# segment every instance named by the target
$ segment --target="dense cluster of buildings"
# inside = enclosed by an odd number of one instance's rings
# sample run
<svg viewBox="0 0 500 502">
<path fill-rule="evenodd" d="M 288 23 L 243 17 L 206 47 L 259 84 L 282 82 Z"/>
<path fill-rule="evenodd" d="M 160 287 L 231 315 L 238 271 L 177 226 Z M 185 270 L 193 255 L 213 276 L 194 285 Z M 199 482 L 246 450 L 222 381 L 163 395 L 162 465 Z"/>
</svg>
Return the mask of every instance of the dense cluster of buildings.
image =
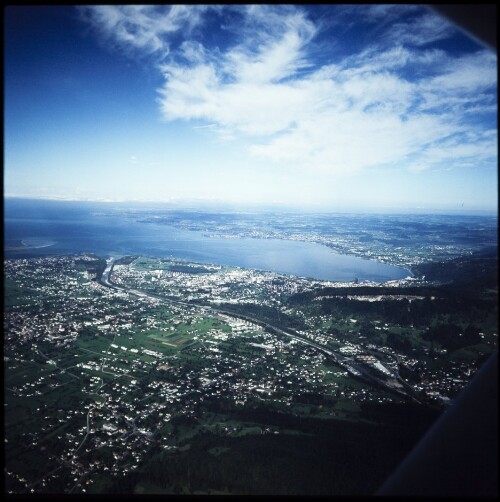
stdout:
<svg viewBox="0 0 500 502">
<path fill-rule="evenodd" d="M 76 257 L 52 257 L 5 261 L 4 271 L 9 297 L 4 318 L 5 345 L 6 429 L 7 461 L 13 450 L 22 455 L 44 444 L 49 463 L 30 476 L 6 466 L 7 485 L 11 491 L 39 492 L 64 481 L 64 492 L 91 491 L 97 473 L 118 477 L 139 468 L 153 445 L 174 451 L 190 434 L 175 424 L 175 417 L 189 417 L 197 423 L 192 429 L 244 434 L 244 430 L 227 427 L 219 420 L 205 421 L 206 403 L 216 400 L 225 400 L 239 407 L 257 401 L 298 413 L 314 412 L 329 416 L 346 417 L 339 402 L 359 403 L 367 401 L 393 401 L 401 398 L 352 378 L 314 347 L 267 331 L 257 323 L 213 311 L 208 307 L 179 302 L 173 303 L 101 286 L 87 270 L 85 263 L 95 261 L 93 256 L 83 255 Z M 222 267 L 203 274 L 169 270 L 169 263 L 164 260 L 143 260 L 127 265 L 114 265 L 112 280 L 119 285 L 185 300 L 192 298 L 218 303 L 237 301 L 284 309 L 283 298 L 292 294 L 311 290 L 321 283 L 272 273 Z M 336 339 L 320 328 L 324 319 L 309 320 L 310 329 L 298 333 L 306 339 L 332 347 L 359 364 L 370 365 L 382 374 L 397 372 L 397 364 L 381 363 L 366 341 Z M 416 387 L 440 398 L 446 398 L 448 390 L 463 384 L 472 367 L 462 364 L 453 372 L 426 371 Z M 27 398 L 34 400 L 29 429 L 15 421 Z M 301 403 L 300 395 L 320 394 L 327 400 L 320 407 Z M 381 354 L 387 353 L 387 361 L 393 361 L 395 355 L 387 347 L 371 347 Z M 400 353 L 398 358 L 410 367 L 420 363 Z M 72 400 L 57 398 L 70 388 Z M 46 404 L 55 400 L 59 404 L 54 410 Z M 174 339 L 182 327 L 184 333 L 180 339 Z M 356 319 L 350 321 L 355 332 Z M 298 309 L 293 315 L 305 315 Z"/>
</svg>

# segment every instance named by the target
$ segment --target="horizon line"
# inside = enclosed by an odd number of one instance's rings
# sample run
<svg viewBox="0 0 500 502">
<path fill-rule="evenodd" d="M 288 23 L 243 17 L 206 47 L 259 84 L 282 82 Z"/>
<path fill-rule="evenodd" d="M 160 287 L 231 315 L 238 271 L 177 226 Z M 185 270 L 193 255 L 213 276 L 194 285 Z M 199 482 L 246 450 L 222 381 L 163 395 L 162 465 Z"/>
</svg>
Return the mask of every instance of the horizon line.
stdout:
<svg viewBox="0 0 500 502">
<path fill-rule="evenodd" d="M 413 212 L 421 214 L 439 214 L 443 215 L 449 213 L 464 215 L 470 214 L 475 215 L 479 213 L 498 216 L 498 208 L 464 208 L 463 206 L 456 208 L 445 207 L 441 208 L 435 207 L 409 206 L 404 207 L 398 206 L 349 206 L 321 205 L 312 203 L 299 205 L 283 201 L 257 202 L 240 202 L 217 199 L 199 198 L 190 199 L 186 198 L 154 199 L 132 199 L 84 198 L 75 198 L 55 196 L 41 196 L 10 194 L 4 194 L 4 199 L 18 199 L 38 201 L 95 203 L 112 204 L 159 204 L 180 206 L 185 205 L 200 205 L 250 207 L 255 209 L 262 208 L 292 209 L 296 211 L 318 212 L 361 213 L 409 213 Z"/>
</svg>

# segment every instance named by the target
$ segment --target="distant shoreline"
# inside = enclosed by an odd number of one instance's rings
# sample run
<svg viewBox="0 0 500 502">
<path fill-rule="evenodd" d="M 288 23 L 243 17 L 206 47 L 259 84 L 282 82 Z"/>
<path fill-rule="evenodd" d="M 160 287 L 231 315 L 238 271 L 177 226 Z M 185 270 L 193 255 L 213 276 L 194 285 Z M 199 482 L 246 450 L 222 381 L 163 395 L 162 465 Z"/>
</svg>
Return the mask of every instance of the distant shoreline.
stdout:
<svg viewBox="0 0 500 502">
<path fill-rule="evenodd" d="M 33 249 L 38 249 L 52 246 L 58 243 L 56 241 L 52 241 L 44 243 L 38 244 L 31 244 L 25 240 L 21 240 L 20 243 L 22 245 L 16 246 L 7 246 L 5 247 L 5 251 L 23 251 Z"/>
</svg>

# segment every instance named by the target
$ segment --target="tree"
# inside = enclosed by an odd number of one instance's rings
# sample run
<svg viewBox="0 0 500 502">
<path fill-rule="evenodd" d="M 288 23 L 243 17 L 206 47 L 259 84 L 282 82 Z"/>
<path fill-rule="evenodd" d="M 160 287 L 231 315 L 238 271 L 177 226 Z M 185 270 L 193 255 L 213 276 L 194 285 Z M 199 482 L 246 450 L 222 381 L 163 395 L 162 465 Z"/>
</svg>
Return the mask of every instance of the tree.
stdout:
<svg viewBox="0 0 500 502">
<path fill-rule="evenodd" d="M 467 326 L 467 327 L 464 331 L 463 336 L 464 340 L 462 341 L 468 345 L 473 345 L 481 342 L 481 338 L 479 334 L 479 330 L 477 326 L 471 324 Z"/>
<path fill-rule="evenodd" d="M 399 350 L 406 352 L 412 350 L 412 343 L 407 337 L 392 332 L 388 334 L 386 343 L 393 348 Z"/>
</svg>

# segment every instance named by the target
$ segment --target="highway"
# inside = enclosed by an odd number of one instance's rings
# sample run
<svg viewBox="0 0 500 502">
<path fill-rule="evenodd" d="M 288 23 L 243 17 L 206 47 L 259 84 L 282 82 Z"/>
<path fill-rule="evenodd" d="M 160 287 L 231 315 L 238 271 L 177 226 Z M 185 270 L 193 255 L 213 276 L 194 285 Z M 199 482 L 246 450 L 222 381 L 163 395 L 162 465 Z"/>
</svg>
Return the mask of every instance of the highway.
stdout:
<svg viewBox="0 0 500 502">
<path fill-rule="evenodd" d="M 415 397 L 407 392 L 408 386 L 397 373 L 393 378 L 406 390 L 401 390 L 374 376 L 372 372 L 368 372 L 362 365 L 354 360 L 336 352 L 315 342 L 306 339 L 296 334 L 285 330 L 258 319 L 224 310 L 212 305 L 205 305 L 201 306 L 196 304 L 165 298 L 155 294 L 149 293 L 135 289 L 117 285 L 111 281 L 111 275 L 114 264 L 114 259 L 110 258 L 107 263 L 107 266 L 98 282 L 103 286 L 133 294 L 142 297 L 149 297 L 167 303 L 187 306 L 201 310 L 209 309 L 217 313 L 226 315 L 241 319 L 258 325 L 274 333 L 294 339 L 301 343 L 314 348 L 327 356 L 332 358 L 336 363 L 347 370 L 350 374 L 374 385 L 380 386 L 403 397 L 408 397 L 415 401 L 419 402 Z"/>
</svg>

